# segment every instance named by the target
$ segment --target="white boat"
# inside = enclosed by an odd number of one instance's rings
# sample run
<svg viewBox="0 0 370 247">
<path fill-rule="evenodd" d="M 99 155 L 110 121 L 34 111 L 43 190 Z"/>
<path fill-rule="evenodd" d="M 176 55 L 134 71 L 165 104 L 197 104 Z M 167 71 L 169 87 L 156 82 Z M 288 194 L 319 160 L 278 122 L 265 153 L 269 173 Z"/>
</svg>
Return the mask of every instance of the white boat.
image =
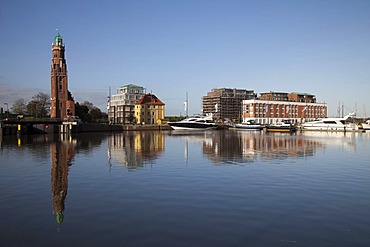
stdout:
<svg viewBox="0 0 370 247">
<path fill-rule="evenodd" d="M 212 118 L 212 116 L 203 116 L 205 117 L 197 116 L 193 116 L 195 117 L 190 117 L 180 121 L 170 122 L 168 122 L 168 126 L 169 124 L 173 129 L 178 130 L 202 130 L 215 129 L 219 127 L 219 125 L 214 122 Z"/>
<path fill-rule="evenodd" d="M 368 120 L 364 123 L 360 123 L 360 124 L 359 128 L 363 130 L 370 130 L 370 120 Z"/>
<path fill-rule="evenodd" d="M 247 120 L 247 121 L 240 124 L 236 124 L 232 126 L 233 129 L 242 130 L 261 130 L 264 128 L 260 125 L 262 124 L 255 123 L 255 121 L 253 120 Z"/>
<path fill-rule="evenodd" d="M 326 131 L 349 131 L 358 130 L 358 126 L 355 124 L 346 122 L 350 118 L 356 117 L 354 113 L 351 113 L 341 118 L 325 118 L 319 119 L 302 124 L 302 129 L 305 130 Z"/>
</svg>

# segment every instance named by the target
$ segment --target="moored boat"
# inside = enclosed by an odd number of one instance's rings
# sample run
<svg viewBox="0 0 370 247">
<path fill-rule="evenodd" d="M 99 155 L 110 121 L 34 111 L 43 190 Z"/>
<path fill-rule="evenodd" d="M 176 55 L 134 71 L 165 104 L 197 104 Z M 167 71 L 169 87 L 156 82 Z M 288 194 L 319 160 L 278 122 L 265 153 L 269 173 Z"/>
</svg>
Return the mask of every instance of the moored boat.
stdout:
<svg viewBox="0 0 370 247">
<path fill-rule="evenodd" d="M 289 120 L 283 120 L 280 122 L 278 122 L 274 124 L 270 124 L 266 126 L 266 131 L 271 132 L 296 132 L 297 130 L 297 126 L 292 124 Z"/>
<path fill-rule="evenodd" d="M 366 130 L 370 130 L 370 120 L 368 120 L 364 123 L 360 123 L 359 125 L 359 129 Z"/>
<path fill-rule="evenodd" d="M 350 113 L 344 117 L 328 118 L 317 119 L 312 121 L 308 122 L 302 124 L 302 128 L 303 130 L 324 131 L 352 131 L 357 130 L 359 129 L 357 125 L 353 123 L 348 123 L 348 119 L 351 118 L 355 117 L 355 113 Z"/>
<path fill-rule="evenodd" d="M 247 121 L 239 124 L 235 124 L 231 127 L 234 129 L 241 130 L 262 130 L 263 128 L 260 123 L 255 123 L 255 121 L 253 120 L 247 120 Z"/>
<path fill-rule="evenodd" d="M 203 130 L 216 129 L 220 126 L 214 122 L 212 118 L 212 116 L 203 116 L 205 117 L 197 116 L 193 116 L 195 117 L 190 117 L 182 120 L 180 121 L 168 122 L 168 126 L 169 124 L 173 129 L 178 130 Z"/>
</svg>

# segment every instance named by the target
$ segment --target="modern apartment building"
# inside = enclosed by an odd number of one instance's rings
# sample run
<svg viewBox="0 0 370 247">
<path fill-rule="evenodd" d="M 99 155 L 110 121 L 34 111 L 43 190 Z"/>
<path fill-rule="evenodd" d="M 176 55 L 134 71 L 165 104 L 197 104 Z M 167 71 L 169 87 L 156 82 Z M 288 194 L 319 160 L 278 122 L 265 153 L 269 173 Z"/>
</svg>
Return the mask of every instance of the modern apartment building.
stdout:
<svg viewBox="0 0 370 247">
<path fill-rule="evenodd" d="M 215 88 L 202 97 L 202 101 L 203 113 L 205 115 L 209 114 L 213 114 L 213 118 L 216 120 L 223 120 L 228 119 L 232 121 L 240 121 L 241 113 L 241 105 L 243 100 L 247 100 L 256 98 L 256 95 L 253 90 L 240 89 L 232 88 Z"/>
<path fill-rule="evenodd" d="M 135 113 L 136 123 L 139 124 L 157 124 L 161 121 L 160 120 L 164 119 L 165 113 L 165 104 L 154 95 L 154 94 L 149 93 L 144 95 L 136 102 L 135 107 Z"/>
<path fill-rule="evenodd" d="M 117 89 L 117 94 L 112 95 L 109 100 L 108 105 L 108 118 L 110 123 L 121 124 L 128 124 L 136 122 L 135 117 L 135 104 L 145 93 L 145 89 L 144 87 L 131 84 L 128 84 Z"/>
</svg>

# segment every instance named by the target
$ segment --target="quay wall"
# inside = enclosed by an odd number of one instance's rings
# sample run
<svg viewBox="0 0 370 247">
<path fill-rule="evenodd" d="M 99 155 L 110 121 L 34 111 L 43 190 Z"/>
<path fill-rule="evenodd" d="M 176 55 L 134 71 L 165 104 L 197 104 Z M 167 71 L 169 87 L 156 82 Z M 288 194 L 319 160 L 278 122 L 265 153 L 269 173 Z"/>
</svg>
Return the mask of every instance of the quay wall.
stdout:
<svg viewBox="0 0 370 247">
<path fill-rule="evenodd" d="M 166 125 L 117 125 L 101 124 L 85 123 L 79 125 L 78 128 L 77 132 L 97 132 L 104 131 L 102 132 L 113 131 L 140 131 L 159 130 L 169 130 L 173 129 L 170 126 Z"/>
<path fill-rule="evenodd" d="M 169 125 L 165 124 L 161 125 L 123 125 L 123 130 L 126 131 L 137 131 L 154 130 L 172 130 L 172 129 Z"/>
<path fill-rule="evenodd" d="M 81 123 L 83 124 L 73 125 L 72 128 L 72 133 L 95 132 L 100 132 L 123 131 L 140 131 L 163 130 L 171 130 L 171 127 L 167 125 L 111 125 L 107 124 L 87 123 Z M 21 125 L 19 130 L 17 124 L 12 124 L 10 125 L 5 125 L 1 126 L 0 131 L 0 136 L 5 135 L 15 135 L 19 134 L 23 135 L 36 134 L 58 134 L 60 131 L 62 126 L 49 124 L 50 125 L 40 124 L 33 124 Z"/>
</svg>

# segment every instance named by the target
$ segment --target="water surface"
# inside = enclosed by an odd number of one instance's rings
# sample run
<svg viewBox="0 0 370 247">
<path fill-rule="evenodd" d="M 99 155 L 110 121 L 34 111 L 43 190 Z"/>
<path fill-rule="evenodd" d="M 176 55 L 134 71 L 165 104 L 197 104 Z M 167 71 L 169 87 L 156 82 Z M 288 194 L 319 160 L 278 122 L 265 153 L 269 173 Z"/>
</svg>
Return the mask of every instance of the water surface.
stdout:
<svg viewBox="0 0 370 247">
<path fill-rule="evenodd" d="M 196 132 L 170 131 L 78 134 L 71 137 L 63 136 L 23 136 L 19 139 L 14 136 L 4 136 L 0 144 L 0 219 L 0 234 L 2 246 L 370 246 L 370 240 L 370 133 L 326 133 L 314 132 L 291 134 L 239 131 L 230 131 Z"/>
</svg>

